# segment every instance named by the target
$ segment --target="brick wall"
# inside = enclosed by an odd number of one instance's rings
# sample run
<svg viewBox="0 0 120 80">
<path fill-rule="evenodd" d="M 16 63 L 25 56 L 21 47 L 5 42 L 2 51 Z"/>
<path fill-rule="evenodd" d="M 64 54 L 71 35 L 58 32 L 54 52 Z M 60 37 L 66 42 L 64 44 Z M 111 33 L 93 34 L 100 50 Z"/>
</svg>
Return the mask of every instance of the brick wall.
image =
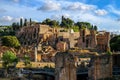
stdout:
<svg viewBox="0 0 120 80">
<path fill-rule="evenodd" d="M 112 76 L 112 56 L 106 55 L 101 55 L 99 56 L 94 56 L 91 61 L 91 64 L 89 69 L 88 74 L 90 80 L 95 80 L 107 78 L 111 78 Z"/>
</svg>

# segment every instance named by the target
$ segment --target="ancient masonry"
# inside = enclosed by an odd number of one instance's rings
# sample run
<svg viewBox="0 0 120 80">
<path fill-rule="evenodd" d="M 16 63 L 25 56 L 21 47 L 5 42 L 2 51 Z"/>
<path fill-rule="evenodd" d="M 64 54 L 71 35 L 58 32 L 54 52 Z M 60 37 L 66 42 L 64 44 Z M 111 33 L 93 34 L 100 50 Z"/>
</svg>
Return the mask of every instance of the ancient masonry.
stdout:
<svg viewBox="0 0 120 80">
<path fill-rule="evenodd" d="M 32 26 L 27 26 L 20 29 L 20 31 L 18 31 L 16 35 L 20 41 L 23 46 L 32 46 L 37 45 L 39 49 L 39 47 L 40 43 L 48 45 L 54 47 L 52 48 L 56 48 L 56 44 L 62 41 L 63 42 L 66 42 L 68 44 L 68 48 L 72 48 L 77 47 L 84 49 L 82 48 L 88 48 L 97 49 L 97 51 L 101 51 L 103 52 L 108 50 L 109 48 L 110 33 L 109 32 L 101 31 L 97 32 L 94 30 L 89 30 L 86 28 L 87 29 L 82 29 L 78 32 L 74 32 L 73 30 L 63 31 L 61 31 L 65 29 L 61 28 L 52 28 L 47 25 L 37 24 L 36 24 Z M 64 43 L 60 43 L 62 44 Z"/>
<path fill-rule="evenodd" d="M 81 48 L 88 48 L 97 49 L 97 51 L 99 51 L 103 52 L 109 50 L 109 46 L 110 34 L 109 32 L 101 31 L 97 32 L 94 30 L 82 29 L 84 30 L 80 30 L 80 36 L 78 40 L 78 46 Z"/>
<path fill-rule="evenodd" d="M 55 59 L 55 80 L 76 80 L 76 70 L 75 63 L 73 55 L 67 52 L 58 52 L 55 57 L 56 61 Z"/>
<path fill-rule="evenodd" d="M 89 80 L 97 80 L 101 79 L 110 78 L 112 77 L 112 56 L 110 55 L 98 55 L 100 56 L 95 56 L 91 58 L 90 68 L 89 69 L 88 74 Z"/>
<path fill-rule="evenodd" d="M 58 52 L 55 57 L 55 80 L 77 80 L 76 77 L 77 73 L 76 75 L 76 69 L 74 56 L 70 53 L 68 52 Z M 95 55 L 91 57 L 91 60 L 89 64 L 88 77 L 89 80 L 97 80 L 101 79 L 110 78 L 112 77 L 112 55 Z"/>
</svg>

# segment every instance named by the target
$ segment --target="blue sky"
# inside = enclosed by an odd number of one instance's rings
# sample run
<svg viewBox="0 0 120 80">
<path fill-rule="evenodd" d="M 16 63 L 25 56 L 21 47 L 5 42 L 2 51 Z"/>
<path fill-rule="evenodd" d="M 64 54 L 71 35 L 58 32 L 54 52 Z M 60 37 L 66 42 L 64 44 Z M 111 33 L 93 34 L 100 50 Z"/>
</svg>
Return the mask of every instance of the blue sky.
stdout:
<svg viewBox="0 0 120 80">
<path fill-rule="evenodd" d="M 26 19 L 32 18 L 32 20 L 40 22 L 47 18 L 58 20 L 60 20 L 62 15 L 63 15 L 72 19 L 76 22 L 79 21 L 85 21 L 89 22 L 94 25 L 97 25 L 99 30 L 116 31 L 120 31 L 120 5 L 119 7 L 120 1 L 118 0 L 0 0 L 0 25 L 9 25 L 13 23 L 14 22 L 19 22 L 19 19 L 22 18 L 28 18 Z"/>
</svg>

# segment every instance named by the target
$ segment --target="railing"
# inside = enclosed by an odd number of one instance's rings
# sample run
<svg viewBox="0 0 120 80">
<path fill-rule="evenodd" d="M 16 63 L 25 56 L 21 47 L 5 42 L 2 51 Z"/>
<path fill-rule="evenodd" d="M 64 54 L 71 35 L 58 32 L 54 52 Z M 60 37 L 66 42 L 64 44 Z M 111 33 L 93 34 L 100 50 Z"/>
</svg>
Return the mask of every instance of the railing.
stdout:
<svg viewBox="0 0 120 80">
<path fill-rule="evenodd" d="M 35 69 L 31 70 L 24 70 L 23 69 L 22 74 L 27 74 L 31 73 L 36 74 L 43 74 L 54 75 L 54 71 L 55 73 L 54 69 Z"/>
<path fill-rule="evenodd" d="M 55 71 L 55 69 L 33 69 L 31 70 L 22 70 L 22 73 L 25 74 L 29 74 L 31 72 L 34 74 L 43 74 L 54 75 Z M 77 69 L 76 73 L 78 74 L 76 75 L 83 74 L 88 74 L 88 69 Z M 113 75 L 120 75 L 120 68 L 118 67 L 113 67 Z"/>
</svg>

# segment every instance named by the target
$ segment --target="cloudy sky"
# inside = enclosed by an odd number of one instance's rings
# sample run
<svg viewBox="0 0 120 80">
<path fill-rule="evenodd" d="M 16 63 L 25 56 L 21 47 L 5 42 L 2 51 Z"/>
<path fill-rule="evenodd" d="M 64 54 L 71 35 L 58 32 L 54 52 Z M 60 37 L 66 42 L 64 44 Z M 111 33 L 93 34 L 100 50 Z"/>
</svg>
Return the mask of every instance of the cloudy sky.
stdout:
<svg viewBox="0 0 120 80">
<path fill-rule="evenodd" d="M 97 25 L 99 30 L 115 31 L 120 30 L 120 5 L 119 7 L 120 1 L 118 0 L 0 0 L 0 25 L 11 25 L 13 21 L 14 22 L 18 22 L 20 18 L 28 18 L 26 19 L 32 18 L 32 20 L 40 22 L 47 18 L 58 20 L 60 20 L 62 15 L 63 15 L 72 19 L 76 22 L 79 21 L 85 21 L 89 22 L 94 25 Z"/>
</svg>

